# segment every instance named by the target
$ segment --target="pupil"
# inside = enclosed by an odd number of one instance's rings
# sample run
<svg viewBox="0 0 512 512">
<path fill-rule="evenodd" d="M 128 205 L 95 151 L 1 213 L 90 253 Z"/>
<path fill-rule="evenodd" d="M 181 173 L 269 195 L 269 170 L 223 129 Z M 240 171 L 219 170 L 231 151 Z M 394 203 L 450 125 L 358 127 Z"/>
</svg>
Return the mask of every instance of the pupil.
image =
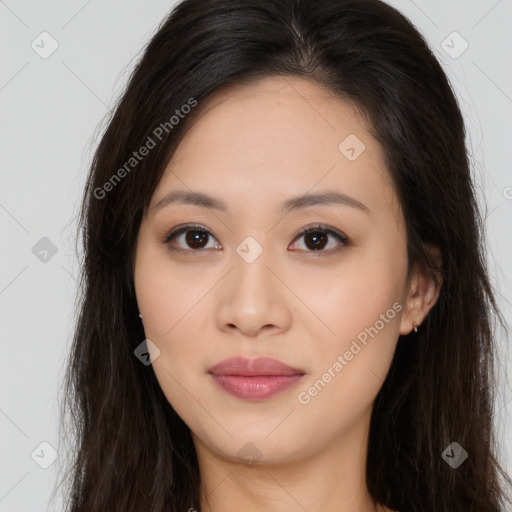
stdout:
<svg viewBox="0 0 512 512">
<path fill-rule="evenodd" d="M 305 237 L 306 239 L 306 244 L 310 249 L 317 250 L 322 248 L 325 247 L 326 243 L 326 238 L 325 233 L 315 232 L 317 233 L 310 233 Z M 308 240 L 313 240 L 313 241 L 312 245 L 308 244 Z M 323 243 L 319 240 L 320 236 L 324 238 Z"/>
<path fill-rule="evenodd" d="M 201 249 L 201 243 L 205 241 L 208 235 L 204 232 L 200 231 L 195 231 L 191 230 L 187 232 L 186 237 L 186 241 L 189 246 L 193 248 L 197 248 L 196 243 Z"/>
</svg>

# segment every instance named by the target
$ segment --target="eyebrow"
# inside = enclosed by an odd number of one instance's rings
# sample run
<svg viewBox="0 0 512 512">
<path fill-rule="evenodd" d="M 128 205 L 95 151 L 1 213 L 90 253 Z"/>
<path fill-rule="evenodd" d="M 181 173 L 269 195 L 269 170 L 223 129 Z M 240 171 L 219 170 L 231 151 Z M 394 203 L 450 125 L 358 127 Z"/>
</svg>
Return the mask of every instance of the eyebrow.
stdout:
<svg viewBox="0 0 512 512">
<path fill-rule="evenodd" d="M 354 198 L 344 193 L 331 191 L 320 192 L 322 193 L 309 194 L 293 197 L 285 201 L 282 206 L 282 212 L 284 213 L 289 210 L 297 210 L 317 205 L 334 206 L 348 206 L 362 211 L 366 213 L 370 212 L 369 208 L 361 202 Z M 188 204 L 206 208 L 209 208 L 225 212 L 229 210 L 227 204 L 222 200 L 201 192 L 183 191 L 178 190 L 170 192 L 157 202 L 152 209 L 154 213 L 167 206 L 173 204 Z"/>
</svg>

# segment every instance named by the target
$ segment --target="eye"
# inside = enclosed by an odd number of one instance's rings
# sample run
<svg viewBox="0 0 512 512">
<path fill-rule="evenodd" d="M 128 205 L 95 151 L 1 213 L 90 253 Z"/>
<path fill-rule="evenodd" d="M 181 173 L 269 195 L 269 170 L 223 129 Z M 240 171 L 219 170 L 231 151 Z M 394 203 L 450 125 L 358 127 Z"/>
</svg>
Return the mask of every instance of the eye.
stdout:
<svg viewBox="0 0 512 512">
<path fill-rule="evenodd" d="M 333 235 L 336 238 L 342 243 L 342 246 L 348 246 L 348 238 L 344 235 L 336 230 L 320 224 L 306 228 L 300 232 L 294 240 L 303 237 L 305 241 L 304 246 L 307 248 L 303 249 L 308 252 L 325 252 L 329 253 L 338 251 L 336 250 L 336 243 L 334 251 L 328 250 L 330 251 L 323 250 L 329 243 L 328 238 Z"/>
<path fill-rule="evenodd" d="M 171 251 L 186 252 L 198 252 L 202 250 L 208 249 L 207 243 L 209 238 L 213 238 L 213 234 L 205 228 L 199 225 L 191 225 L 189 224 L 174 230 L 166 236 L 163 242 L 168 245 Z M 174 246 L 174 244 L 182 238 L 185 239 L 181 242 L 187 244 L 190 249 L 186 249 Z"/>
<path fill-rule="evenodd" d="M 199 252 L 209 249 L 223 249 L 220 244 L 208 247 L 209 239 L 215 239 L 209 230 L 200 225 L 188 224 L 175 229 L 164 238 L 163 243 L 169 246 L 169 250 L 179 252 Z M 304 249 L 299 249 L 308 252 L 325 252 L 329 253 L 337 251 L 335 243 L 335 250 L 324 250 L 329 243 L 329 237 L 335 236 L 343 247 L 348 245 L 348 238 L 344 235 L 336 230 L 327 226 L 317 224 L 317 225 L 306 228 L 299 233 L 293 240 L 296 240 L 302 237 L 305 239 Z M 183 248 L 185 243 L 188 248 Z"/>
</svg>

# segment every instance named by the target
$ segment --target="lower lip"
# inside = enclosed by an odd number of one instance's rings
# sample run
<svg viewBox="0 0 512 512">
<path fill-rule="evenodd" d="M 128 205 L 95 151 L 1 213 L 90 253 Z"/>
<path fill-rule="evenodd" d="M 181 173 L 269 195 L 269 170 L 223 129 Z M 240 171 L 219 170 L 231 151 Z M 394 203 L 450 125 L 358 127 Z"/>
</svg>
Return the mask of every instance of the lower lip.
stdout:
<svg viewBox="0 0 512 512">
<path fill-rule="evenodd" d="M 236 397 L 249 400 L 260 400 L 268 398 L 286 390 L 295 385 L 302 379 L 303 374 L 287 375 L 247 376 L 225 375 L 218 375 L 212 374 L 213 380 L 225 391 Z"/>
</svg>

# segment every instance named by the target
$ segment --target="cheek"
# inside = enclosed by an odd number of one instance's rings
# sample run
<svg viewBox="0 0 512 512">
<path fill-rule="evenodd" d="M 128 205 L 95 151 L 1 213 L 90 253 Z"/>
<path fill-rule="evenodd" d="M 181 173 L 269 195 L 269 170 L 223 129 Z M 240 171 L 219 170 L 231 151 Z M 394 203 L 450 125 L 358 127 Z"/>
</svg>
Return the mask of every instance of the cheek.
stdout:
<svg viewBox="0 0 512 512">
<path fill-rule="evenodd" d="M 406 269 L 399 258 L 375 258 L 373 253 L 367 255 L 361 252 L 354 252 L 332 271 L 318 270 L 310 272 L 307 278 L 296 279 L 294 289 L 298 296 L 305 298 L 304 302 L 311 306 L 311 310 L 315 313 L 316 321 L 319 332 L 324 332 L 324 339 L 321 346 L 325 346 L 326 339 L 332 340 L 336 349 L 342 349 L 346 343 L 368 328 L 372 326 L 384 315 L 385 327 L 382 331 L 398 331 L 399 306 L 392 307 L 395 302 L 401 300 Z M 378 326 L 382 327 L 381 321 Z"/>
<path fill-rule="evenodd" d="M 194 421 L 207 422 L 203 410 L 195 397 L 201 397 L 200 381 L 197 374 L 202 371 L 202 350 L 198 345 L 206 328 L 205 324 L 207 316 L 201 309 L 205 304 L 205 296 L 214 283 L 211 279 L 205 279 L 204 273 L 185 272 L 170 268 L 169 259 L 149 250 L 140 252 L 135 271 L 135 284 L 138 304 L 142 315 L 146 338 L 152 341 L 160 351 L 158 357 L 152 359 L 152 367 L 163 393 L 178 415 L 189 425 L 195 425 Z"/>
<path fill-rule="evenodd" d="M 333 411 L 351 411 L 355 416 L 372 403 L 381 386 L 390 367 L 399 333 L 401 313 L 403 306 L 400 302 L 406 273 L 406 259 L 397 251 L 391 258 L 391 254 L 377 258 L 374 251 L 369 258 L 362 254 L 356 255 L 336 272 L 330 276 L 329 285 L 324 287 L 322 292 L 311 298 L 315 307 L 315 313 L 329 329 L 322 329 L 326 334 L 321 337 L 311 335 L 312 345 L 311 350 L 316 359 L 315 370 L 301 390 L 305 392 L 303 402 L 311 403 L 311 410 L 316 409 L 318 415 L 331 415 L 328 403 L 337 404 Z"/>
<path fill-rule="evenodd" d="M 188 416 L 186 404 L 191 402 L 190 396 L 199 396 L 198 381 L 198 374 L 206 373 L 205 347 L 201 345 L 207 332 L 212 332 L 212 311 L 205 312 L 210 303 L 208 295 L 219 278 L 214 272 L 205 273 L 201 266 L 176 264 L 162 248 L 152 246 L 146 241 L 146 246 L 142 246 L 137 255 L 135 270 L 135 285 L 138 305 L 142 315 L 145 334 L 159 349 L 159 356 L 151 363 L 164 394 L 177 412 Z"/>
<path fill-rule="evenodd" d="M 191 358 L 195 354 L 194 345 L 201 337 L 199 333 L 204 333 L 207 321 L 207 316 L 204 312 L 204 307 L 208 302 L 206 298 L 209 290 L 214 284 L 214 279 L 205 279 L 204 274 L 193 276 L 167 269 L 160 271 L 157 265 L 147 266 L 141 267 L 140 284 L 137 288 L 137 298 L 140 309 L 143 315 L 144 328 L 146 336 L 157 344 L 163 355 L 167 355 L 166 360 L 173 362 L 179 360 L 181 364 L 187 357 Z"/>
<path fill-rule="evenodd" d="M 175 262 L 163 244 L 158 244 L 150 238 L 149 229 L 141 235 L 138 247 L 135 268 L 135 286 L 138 306 L 142 314 L 145 331 L 149 339 L 153 337 L 157 340 L 163 340 L 180 337 L 179 333 L 190 320 L 191 316 L 197 319 L 196 309 L 200 304 L 201 300 L 212 285 L 199 266 L 179 264 Z"/>
</svg>

